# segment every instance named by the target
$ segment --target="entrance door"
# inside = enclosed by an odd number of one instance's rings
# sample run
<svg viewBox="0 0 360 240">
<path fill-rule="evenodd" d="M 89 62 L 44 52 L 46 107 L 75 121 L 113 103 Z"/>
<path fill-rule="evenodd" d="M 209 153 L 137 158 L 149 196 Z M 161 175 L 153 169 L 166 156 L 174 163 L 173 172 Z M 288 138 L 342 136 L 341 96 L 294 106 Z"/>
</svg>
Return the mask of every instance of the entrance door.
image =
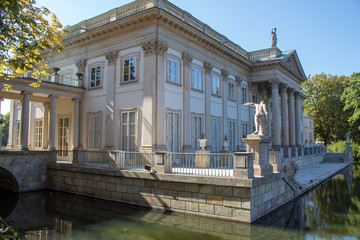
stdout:
<svg viewBox="0 0 360 240">
<path fill-rule="evenodd" d="M 69 146 L 69 131 L 70 121 L 69 117 L 60 117 L 62 118 L 58 118 L 58 148 L 57 148 L 59 152 L 58 155 L 58 159 L 61 160 L 69 160 L 68 148 Z"/>
</svg>

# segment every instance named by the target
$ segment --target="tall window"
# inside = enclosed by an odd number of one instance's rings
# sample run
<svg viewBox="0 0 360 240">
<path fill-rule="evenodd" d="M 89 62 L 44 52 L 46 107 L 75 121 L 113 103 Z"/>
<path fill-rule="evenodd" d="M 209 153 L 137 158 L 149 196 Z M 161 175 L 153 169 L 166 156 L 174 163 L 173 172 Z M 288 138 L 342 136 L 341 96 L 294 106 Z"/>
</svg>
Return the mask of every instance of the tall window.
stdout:
<svg viewBox="0 0 360 240">
<path fill-rule="evenodd" d="M 233 82 L 229 82 L 228 85 L 228 98 L 232 100 L 235 100 L 235 84 Z"/>
<path fill-rule="evenodd" d="M 202 72 L 198 69 L 194 68 L 192 70 L 192 87 L 193 89 L 202 90 L 201 73 Z"/>
<path fill-rule="evenodd" d="M 180 139 L 179 134 L 180 130 L 179 129 L 179 114 L 177 113 L 169 112 L 167 116 L 168 117 L 167 122 L 167 139 L 168 151 L 173 152 L 179 152 L 180 147 L 179 140 Z"/>
<path fill-rule="evenodd" d="M 35 123 L 34 121 L 35 127 L 35 141 L 34 139 L 35 143 L 35 147 L 37 148 L 41 148 L 42 147 L 43 133 L 43 120 L 41 119 L 35 119 Z"/>
<path fill-rule="evenodd" d="M 254 103 L 258 103 L 258 96 L 257 92 L 252 92 L 252 102 Z"/>
<path fill-rule="evenodd" d="M 202 117 L 200 116 L 193 116 L 192 119 L 192 145 L 193 151 L 199 150 L 200 148 L 199 141 L 197 140 L 202 138 L 202 136 L 201 135 L 203 131 L 202 121 Z"/>
<path fill-rule="evenodd" d="M 69 135 L 70 121 L 69 117 L 62 117 L 58 119 L 58 150 L 60 151 L 58 155 L 61 156 L 68 156 L 68 152 L 67 152 L 69 144 Z"/>
<path fill-rule="evenodd" d="M 130 57 L 132 58 L 127 58 L 123 60 L 123 82 L 129 82 L 136 81 L 137 79 L 136 73 L 137 69 L 136 70 L 137 65 L 136 61 L 136 57 Z"/>
<path fill-rule="evenodd" d="M 242 88 L 242 102 L 243 104 L 247 102 L 247 88 L 243 87 Z"/>
<path fill-rule="evenodd" d="M 102 77 L 101 70 L 101 66 L 98 66 L 90 68 L 90 88 L 95 88 L 100 87 L 102 86 L 102 82 L 101 75 Z"/>
<path fill-rule="evenodd" d="M 213 118 L 212 121 L 212 148 L 213 152 L 219 152 L 221 151 L 222 141 L 220 134 L 220 119 L 218 118 Z"/>
<path fill-rule="evenodd" d="M 16 121 L 15 130 L 15 147 L 20 147 L 20 132 L 21 126 L 20 121 Z"/>
<path fill-rule="evenodd" d="M 229 150 L 233 152 L 234 150 L 235 152 L 236 146 L 236 142 L 235 138 L 236 134 L 235 121 L 231 120 L 229 120 L 228 123 L 228 132 L 229 130 L 228 136 L 229 146 Z"/>
<path fill-rule="evenodd" d="M 136 112 L 132 111 L 121 112 L 121 117 L 122 121 L 121 122 L 122 140 L 121 142 L 122 146 L 122 150 L 127 151 L 136 151 Z"/>
<path fill-rule="evenodd" d="M 168 81 L 172 83 L 180 84 L 180 77 L 179 62 L 171 59 L 169 59 L 168 62 Z"/>
<path fill-rule="evenodd" d="M 217 76 L 212 76 L 212 94 L 219 96 L 221 95 L 220 88 L 220 78 Z"/>
<path fill-rule="evenodd" d="M 92 115 L 88 117 L 88 149 L 100 149 L 101 130 L 101 120 L 100 115 Z"/>
<path fill-rule="evenodd" d="M 242 129 L 242 138 L 246 138 L 248 134 L 248 122 L 242 122 L 242 127 L 241 125 Z"/>
</svg>

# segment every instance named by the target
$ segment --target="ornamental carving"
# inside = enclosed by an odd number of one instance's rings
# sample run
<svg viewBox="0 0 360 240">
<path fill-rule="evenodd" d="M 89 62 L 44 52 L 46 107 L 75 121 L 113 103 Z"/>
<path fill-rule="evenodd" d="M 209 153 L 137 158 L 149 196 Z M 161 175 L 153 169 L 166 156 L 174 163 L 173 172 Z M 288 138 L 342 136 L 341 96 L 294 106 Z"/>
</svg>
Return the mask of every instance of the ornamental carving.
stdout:
<svg viewBox="0 0 360 240">
<path fill-rule="evenodd" d="M 240 85 L 242 85 L 240 84 L 244 81 L 243 80 L 240 76 L 236 76 L 235 79 L 237 84 Z"/>
<path fill-rule="evenodd" d="M 210 73 L 212 71 L 213 67 L 210 63 L 206 62 L 204 62 L 203 66 L 206 72 L 206 73 Z"/>
<path fill-rule="evenodd" d="M 108 65 L 111 65 L 115 63 L 118 53 L 118 51 L 111 51 L 106 53 L 105 52 L 105 56 L 108 61 Z"/>
<path fill-rule="evenodd" d="M 225 81 L 227 78 L 228 78 L 229 74 L 226 70 L 221 70 L 221 74 Z"/>
<path fill-rule="evenodd" d="M 189 53 L 184 52 L 183 54 L 182 52 L 182 57 L 184 65 L 189 67 L 192 62 L 193 58 Z"/>
<path fill-rule="evenodd" d="M 157 54 L 164 55 L 164 53 L 168 50 L 168 46 L 165 43 L 158 40 L 151 40 L 146 43 L 142 45 L 142 47 L 145 52 L 145 57 L 146 55 Z"/>
<path fill-rule="evenodd" d="M 78 60 L 76 63 L 76 67 L 78 68 L 78 72 L 83 73 L 85 72 L 85 69 L 87 61 L 86 59 L 80 59 L 82 60 Z"/>
<path fill-rule="evenodd" d="M 287 59 L 284 61 L 285 65 L 291 69 L 291 70 L 296 71 L 296 70 L 293 63 L 289 57 L 288 59 Z"/>
</svg>

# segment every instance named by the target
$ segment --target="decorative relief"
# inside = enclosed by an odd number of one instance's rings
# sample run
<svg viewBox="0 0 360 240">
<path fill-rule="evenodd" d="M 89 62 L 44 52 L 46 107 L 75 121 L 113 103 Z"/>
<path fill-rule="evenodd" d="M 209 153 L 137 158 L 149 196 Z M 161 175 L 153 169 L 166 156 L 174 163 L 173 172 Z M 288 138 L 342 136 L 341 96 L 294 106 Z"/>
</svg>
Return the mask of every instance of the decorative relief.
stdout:
<svg viewBox="0 0 360 240">
<path fill-rule="evenodd" d="M 284 61 L 285 65 L 291 69 L 291 70 L 296 71 L 295 67 L 293 63 L 289 57 L 288 59 L 287 59 Z"/>
<path fill-rule="evenodd" d="M 236 76 L 235 79 L 237 84 L 240 85 L 241 85 L 242 81 L 243 83 L 243 78 L 239 77 L 241 76 Z"/>
<path fill-rule="evenodd" d="M 182 57 L 184 65 L 190 67 L 191 62 L 192 64 L 193 57 L 188 53 L 184 52 L 183 54 L 182 52 Z"/>
<path fill-rule="evenodd" d="M 118 51 L 114 50 L 116 51 L 112 51 L 105 53 L 105 56 L 108 61 L 108 65 L 116 64 L 115 63 L 118 53 Z"/>
<path fill-rule="evenodd" d="M 206 62 L 204 62 L 203 66 L 206 72 L 206 73 L 210 73 L 212 71 L 213 67 L 210 63 Z"/>
<path fill-rule="evenodd" d="M 78 72 L 83 73 L 85 72 L 85 69 L 87 61 L 86 59 L 80 59 L 82 60 L 78 60 L 76 63 L 77 69 L 78 67 Z"/>
<path fill-rule="evenodd" d="M 229 73 L 225 70 L 221 70 L 221 76 L 225 79 L 223 80 L 227 80 L 227 79 L 229 75 Z"/>
<path fill-rule="evenodd" d="M 164 55 L 164 53 L 168 50 L 168 46 L 165 43 L 158 40 L 151 40 L 146 43 L 142 45 L 142 47 L 145 52 L 145 57 L 146 55 L 157 54 Z"/>
</svg>

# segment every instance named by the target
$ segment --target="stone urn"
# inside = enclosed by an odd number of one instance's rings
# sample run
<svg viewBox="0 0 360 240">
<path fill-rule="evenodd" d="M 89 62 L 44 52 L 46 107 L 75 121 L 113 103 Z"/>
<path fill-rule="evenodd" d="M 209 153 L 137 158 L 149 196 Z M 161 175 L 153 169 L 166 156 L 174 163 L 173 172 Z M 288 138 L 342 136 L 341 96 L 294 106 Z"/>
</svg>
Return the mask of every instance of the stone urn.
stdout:
<svg viewBox="0 0 360 240">
<path fill-rule="evenodd" d="M 228 140 L 225 139 L 223 142 L 224 151 L 227 152 L 228 150 L 229 144 Z"/>
<path fill-rule="evenodd" d="M 200 146 L 202 151 L 206 151 L 205 150 L 207 139 L 198 139 L 199 143 Z"/>
</svg>

